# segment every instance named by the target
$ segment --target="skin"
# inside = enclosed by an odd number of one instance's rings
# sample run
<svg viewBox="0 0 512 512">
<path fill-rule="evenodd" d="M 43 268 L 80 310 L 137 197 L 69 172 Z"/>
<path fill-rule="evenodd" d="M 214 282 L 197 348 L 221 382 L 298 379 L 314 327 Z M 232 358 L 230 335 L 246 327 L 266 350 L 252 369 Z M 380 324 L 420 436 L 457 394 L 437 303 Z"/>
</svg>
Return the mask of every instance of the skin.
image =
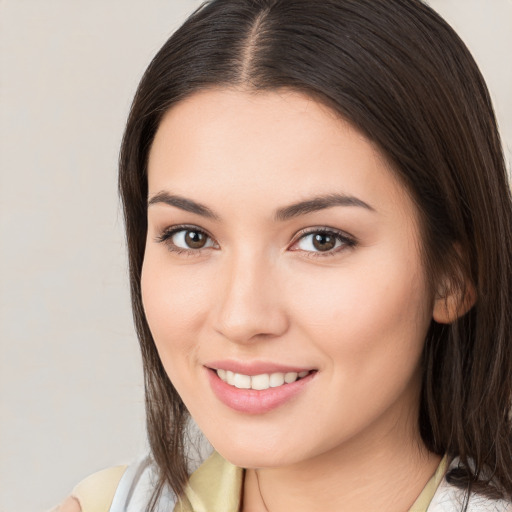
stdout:
<svg viewBox="0 0 512 512">
<path fill-rule="evenodd" d="M 419 363 L 425 336 L 432 317 L 443 308 L 431 295 L 423 270 L 417 209 L 379 150 L 358 131 L 327 108 L 301 94 L 288 91 L 258 93 L 229 89 L 216 89 L 198 92 L 171 109 L 163 118 L 151 148 L 148 169 L 149 200 L 164 192 L 184 197 L 207 206 L 218 218 L 209 218 L 154 199 L 148 208 L 148 234 L 141 286 L 145 311 L 163 365 L 196 422 L 219 453 L 236 465 L 247 468 L 243 511 L 321 510 L 382 511 L 407 511 L 437 466 L 440 458 L 426 451 L 416 426 L 420 383 Z M 257 415 L 236 411 L 222 403 L 212 392 L 204 365 L 218 359 L 273 362 L 318 370 L 315 376 L 300 393 L 276 409 Z M 273 216 L 278 208 L 332 192 L 354 197 L 370 206 L 334 206 L 281 221 Z M 348 234 L 355 245 L 339 242 L 333 250 L 320 252 L 302 231 L 326 228 Z M 208 235 L 206 246 L 201 250 L 190 248 L 180 235 L 161 240 L 172 226 L 185 224 Z"/>
<path fill-rule="evenodd" d="M 58 506 L 54 512 L 81 512 L 81 507 L 77 499 L 73 497 L 70 496 L 62 503 Z"/>
</svg>

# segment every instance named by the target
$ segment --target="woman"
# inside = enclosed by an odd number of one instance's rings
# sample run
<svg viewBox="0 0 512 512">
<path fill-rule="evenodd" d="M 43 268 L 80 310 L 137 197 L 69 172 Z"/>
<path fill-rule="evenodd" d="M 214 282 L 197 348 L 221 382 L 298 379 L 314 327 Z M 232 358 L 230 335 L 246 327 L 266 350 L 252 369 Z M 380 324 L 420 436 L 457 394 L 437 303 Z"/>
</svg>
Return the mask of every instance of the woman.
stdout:
<svg viewBox="0 0 512 512">
<path fill-rule="evenodd" d="M 91 479 L 61 509 L 109 510 L 272 511 L 296 510 L 407 511 L 512 510 L 511 376 L 512 362 L 512 204 L 496 123 L 485 84 L 469 52 L 450 27 L 420 0 L 215 0 L 204 5 L 170 38 L 149 66 L 136 93 L 121 149 L 120 184 L 126 219 L 134 313 L 144 360 L 150 459 Z M 191 477 L 187 466 L 186 435 L 190 413 L 216 451 Z M 99 496 L 106 505 L 88 505 Z"/>
</svg>

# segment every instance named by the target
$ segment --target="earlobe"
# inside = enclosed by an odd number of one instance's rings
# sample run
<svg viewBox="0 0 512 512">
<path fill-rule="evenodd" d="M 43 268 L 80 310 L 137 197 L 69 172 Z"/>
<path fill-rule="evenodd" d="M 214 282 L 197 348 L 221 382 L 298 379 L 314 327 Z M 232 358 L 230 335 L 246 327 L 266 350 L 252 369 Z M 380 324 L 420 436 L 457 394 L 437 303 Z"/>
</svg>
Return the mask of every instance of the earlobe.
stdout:
<svg viewBox="0 0 512 512">
<path fill-rule="evenodd" d="M 436 295 L 433 310 L 433 318 L 437 323 L 446 324 L 450 324 L 468 312 L 473 307 L 476 302 L 477 298 L 476 290 L 472 283 L 466 282 L 463 287 L 456 287 L 452 285 L 446 286 L 446 282 L 441 286 L 439 291 Z"/>
</svg>

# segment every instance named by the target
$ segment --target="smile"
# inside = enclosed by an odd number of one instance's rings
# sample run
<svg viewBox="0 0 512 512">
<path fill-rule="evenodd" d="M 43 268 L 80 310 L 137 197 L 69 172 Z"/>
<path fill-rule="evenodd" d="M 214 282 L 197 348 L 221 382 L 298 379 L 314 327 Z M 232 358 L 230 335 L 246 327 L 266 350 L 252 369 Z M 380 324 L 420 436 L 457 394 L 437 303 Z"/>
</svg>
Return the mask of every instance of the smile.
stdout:
<svg viewBox="0 0 512 512">
<path fill-rule="evenodd" d="M 229 385 L 239 389 L 265 390 L 271 388 L 276 388 L 287 384 L 291 384 L 298 380 L 307 376 L 311 372 L 307 371 L 281 373 L 283 372 L 265 373 L 251 376 L 222 369 L 215 370 L 221 380 Z"/>
<path fill-rule="evenodd" d="M 260 364 L 244 365 L 244 364 L 231 363 L 217 364 L 205 367 L 210 387 L 214 394 L 223 404 L 236 411 L 247 414 L 263 414 L 282 406 L 304 393 L 310 388 L 318 373 L 317 369 L 308 370 L 297 368 L 287 368 L 280 365 L 266 364 Z M 226 366 L 231 367 L 228 371 Z"/>
</svg>

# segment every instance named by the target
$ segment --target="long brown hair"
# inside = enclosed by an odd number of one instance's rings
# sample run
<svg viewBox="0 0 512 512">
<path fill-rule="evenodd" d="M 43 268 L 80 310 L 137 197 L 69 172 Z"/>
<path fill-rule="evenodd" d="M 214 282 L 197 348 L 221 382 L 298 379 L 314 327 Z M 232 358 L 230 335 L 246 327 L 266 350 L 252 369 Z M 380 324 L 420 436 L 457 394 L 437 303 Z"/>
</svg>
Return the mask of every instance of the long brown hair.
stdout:
<svg viewBox="0 0 512 512">
<path fill-rule="evenodd" d="M 446 22 L 419 0 L 215 0 L 204 3 L 163 46 L 147 69 L 138 88 L 128 120 L 120 154 L 120 186 L 126 221 L 133 309 L 144 362 L 148 437 L 160 475 L 153 501 L 167 484 L 180 496 L 188 477 L 184 436 L 188 412 L 160 363 L 141 303 L 140 279 L 146 235 L 148 153 L 163 114 L 180 100 L 200 90 L 220 86 L 262 90 L 286 88 L 302 92 L 322 102 L 358 128 L 384 152 L 416 202 L 421 217 L 426 270 L 433 284 L 442 275 L 450 276 L 451 285 L 462 290 L 467 282 L 476 290 L 477 304 L 466 314 L 447 326 L 433 321 L 425 341 L 419 427 L 424 443 L 434 453 L 460 457 L 460 465 L 449 473 L 448 480 L 461 488 L 496 496 L 512 496 L 512 450 L 510 410 L 512 399 L 512 201 L 496 122 L 486 85 L 468 49 Z"/>
</svg>

